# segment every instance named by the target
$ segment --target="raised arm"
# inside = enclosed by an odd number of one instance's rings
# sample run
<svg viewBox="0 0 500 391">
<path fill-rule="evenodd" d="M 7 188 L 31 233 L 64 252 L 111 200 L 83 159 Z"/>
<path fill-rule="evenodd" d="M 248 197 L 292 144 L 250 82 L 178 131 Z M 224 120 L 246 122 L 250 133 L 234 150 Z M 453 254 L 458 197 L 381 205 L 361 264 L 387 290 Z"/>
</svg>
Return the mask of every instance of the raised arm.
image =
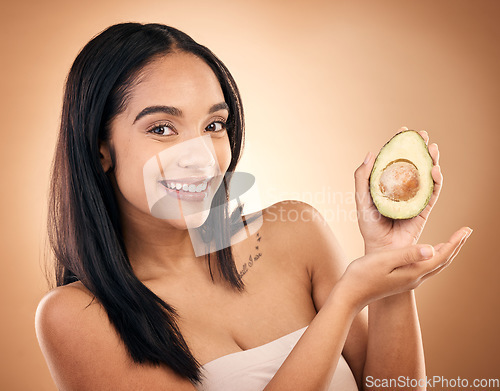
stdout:
<svg viewBox="0 0 500 391">
<path fill-rule="evenodd" d="M 414 381 L 425 378 L 425 363 L 423 346 L 414 291 L 407 291 L 396 295 L 382 299 L 369 305 L 369 325 L 366 364 L 364 369 L 365 389 L 378 389 L 376 380 L 408 378 Z M 418 132 L 426 144 L 433 161 L 431 173 L 434 183 L 433 191 L 429 202 L 419 215 L 411 219 L 395 220 L 382 216 L 376 208 L 370 195 L 369 180 L 374 163 L 374 154 L 368 154 L 365 160 L 355 171 L 356 204 L 357 208 L 358 224 L 365 243 L 365 255 L 376 251 L 403 248 L 417 243 L 433 208 L 437 203 L 443 184 L 443 176 L 439 164 L 439 152 L 438 145 L 434 143 L 429 145 L 429 135 L 423 130 Z M 396 388 L 385 387 L 388 391 L 398 389 L 425 390 L 425 382 L 420 380 L 420 387 L 415 387 L 404 382 L 398 383 Z M 405 126 L 397 131 L 409 130 Z"/>
<path fill-rule="evenodd" d="M 316 391 L 327 390 L 349 334 L 349 330 L 357 314 L 367 305 L 383 298 L 414 289 L 426 279 L 435 274 L 447 266 L 456 255 L 463 244 L 463 236 L 468 230 L 464 227 L 453 234 L 448 242 L 439 244 L 434 247 L 427 245 L 414 245 L 403 248 L 378 252 L 366 255 L 350 263 L 346 271 L 332 289 L 312 322 L 265 390 L 270 391 L 295 389 Z M 425 259 L 419 249 L 430 248 L 434 255 L 429 259 Z M 349 363 L 351 367 L 364 368 L 364 361 L 360 353 L 362 363 Z M 334 265 L 338 260 L 331 259 L 324 262 L 332 264 L 331 271 L 339 267 Z M 313 291 L 321 292 L 322 288 L 314 287 Z M 318 262 L 318 268 L 323 262 Z"/>
</svg>

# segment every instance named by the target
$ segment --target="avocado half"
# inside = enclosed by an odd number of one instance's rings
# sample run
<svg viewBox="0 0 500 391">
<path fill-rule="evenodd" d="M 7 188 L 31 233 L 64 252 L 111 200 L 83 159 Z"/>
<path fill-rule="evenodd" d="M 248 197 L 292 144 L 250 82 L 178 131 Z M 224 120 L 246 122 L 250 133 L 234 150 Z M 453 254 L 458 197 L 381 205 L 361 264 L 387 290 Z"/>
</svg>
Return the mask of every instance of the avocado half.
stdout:
<svg viewBox="0 0 500 391">
<path fill-rule="evenodd" d="M 396 134 L 383 146 L 376 158 L 369 178 L 370 193 L 375 206 L 382 215 L 392 219 L 409 219 L 415 217 L 423 210 L 430 200 L 434 187 L 434 182 L 431 171 L 434 164 L 424 140 L 420 134 L 413 130 L 406 130 Z"/>
</svg>

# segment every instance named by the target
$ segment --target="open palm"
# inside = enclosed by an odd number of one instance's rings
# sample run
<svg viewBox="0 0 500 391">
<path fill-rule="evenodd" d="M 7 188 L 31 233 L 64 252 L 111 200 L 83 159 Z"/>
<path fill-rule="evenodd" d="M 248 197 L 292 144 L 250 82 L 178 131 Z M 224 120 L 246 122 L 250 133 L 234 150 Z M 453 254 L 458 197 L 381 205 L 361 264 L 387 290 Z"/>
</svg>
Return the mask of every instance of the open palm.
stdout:
<svg viewBox="0 0 500 391">
<path fill-rule="evenodd" d="M 431 211 L 438 199 L 443 183 L 443 178 L 439 164 L 439 150 L 437 144 L 433 143 L 427 147 L 433 160 L 432 177 L 434 181 L 434 189 L 429 202 L 419 215 L 411 219 L 399 220 L 394 220 L 381 215 L 375 206 L 371 198 L 369 188 L 369 178 L 375 160 L 373 154 L 370 153 L 368 162 L 359 166 L 355 173 L 355 196 L 358 219 L 358 224 L 365 243 L 365 251 L 366 253 L 383 249 L 398 248 L 416 244 L 427 221 Z M 423 130 L 418 132 L 422 137 L 428 146 L 429 137 L 426 131 Z M 405 127 L 401 127 L 398 132 L 409 129 Z"/>
</svg>

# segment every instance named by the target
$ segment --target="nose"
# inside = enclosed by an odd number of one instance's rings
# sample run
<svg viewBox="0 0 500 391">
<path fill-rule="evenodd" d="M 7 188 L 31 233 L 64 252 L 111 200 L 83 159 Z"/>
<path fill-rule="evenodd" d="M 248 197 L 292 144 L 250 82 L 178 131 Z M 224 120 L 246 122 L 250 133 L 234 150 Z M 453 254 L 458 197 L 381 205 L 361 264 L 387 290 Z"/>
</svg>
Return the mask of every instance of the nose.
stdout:
<svg viewBox="0 0 500 391">
<path fill-rule="evenodd" d="M 183 152 L 178 160 L 178 165 L 183 168 L 189 169 L 204 168 L 209 168 L 215 166 L 216 162 L 213 150 L 210 145 L 207 145 L 207 141 L 203 138 L 208 137 L 208 141 L 212 141 L 209 136 L 207 136 L 189 140 L 186 145 Z"/>
</svg>

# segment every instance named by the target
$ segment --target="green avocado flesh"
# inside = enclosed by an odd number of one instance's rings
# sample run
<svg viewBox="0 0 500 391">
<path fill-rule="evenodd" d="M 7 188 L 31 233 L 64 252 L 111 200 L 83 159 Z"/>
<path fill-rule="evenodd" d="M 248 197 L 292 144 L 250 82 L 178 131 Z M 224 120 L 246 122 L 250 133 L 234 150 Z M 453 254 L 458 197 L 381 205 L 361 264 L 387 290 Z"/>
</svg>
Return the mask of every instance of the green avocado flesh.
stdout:
<svg viewBox="0 0 500 391">
<path fill-rule="evenodd" d="M 423 210 L 430 200 L 434 187 L 434 183 L 431 173 L 433 162 L 424 140 L 419 133 L 413 130 L 407 130 L 398 133 L 384 145 L 377 156 L 369 179 L 370 193 L 375 206 L 382 215 L 392 219 L 409 219 L 416 216 Z"/>
</svg>

